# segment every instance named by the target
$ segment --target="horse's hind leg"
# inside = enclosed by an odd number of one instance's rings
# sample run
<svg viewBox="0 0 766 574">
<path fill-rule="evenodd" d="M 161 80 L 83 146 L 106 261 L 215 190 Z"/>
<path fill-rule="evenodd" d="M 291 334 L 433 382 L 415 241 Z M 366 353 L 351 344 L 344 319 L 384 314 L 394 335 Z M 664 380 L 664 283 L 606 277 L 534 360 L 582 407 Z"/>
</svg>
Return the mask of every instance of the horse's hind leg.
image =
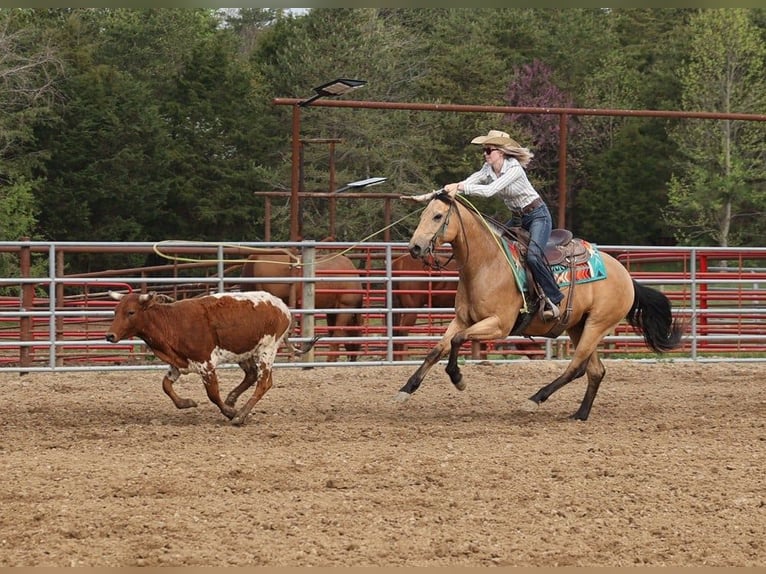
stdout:
<svg viewBox="0 0 766 574">
<path fill-rule="evenodd" d="M 393 323 L 393 333 L 394 337 L 401 337 L 408 336 L 412 327 L 414 326 L 417 320 L 417 314 L 413 313 L 395 313 L 392 315 Z M 396 342 L 393 344 L 394 360 L 406 360 L 406 356 L 407 346 L 406 342 Z M 407 304 L 398 302 L 394 302 L 393 307 L 404 307 L 409 305 Z"/>
<path fill-rule="evenodd" d="M 582 322 L 571 327 L 567 330 L 575 349 L 574 356 L 563 373 L 553 381 L 547 385 L 541 388 L 532 396 L 528 399 L 534 404 L 528 404 L 531 410 L 535 410 L 539 404 L 543 403 L 555 392 L 573 380 L 580 377 L 585 373 L 588 361 L 591 356 L 584 356 L 584 347 L 580 347 L 580 343 L 584 326 Z"/>
<path fill-rule="evenodd" d="M 573 380 L 580 377 L 585 373 L 587 362 L 582 362 L 576 363 L 572 360 L 563 374 L 558 377 L 553 381 L 540 389 L 532 396 L 528 399 L 533 403 L 530 410 L 534 410 L 538 405 L 544 402 L 555 392 Z"/>
<path fill-rule="evenodd" d="M 343 332 L 336 329 L 337 317 L 336 313 L 327 313 L 326 320 L 331 341 L 336 337 L 342 336 Z M 340 348 L 339 344 L 331 342 L 329 345 L 329 353 L 326 362 L 337 362 Z"/>
<path fill-rule="evenodd" d="M 336 327 L 341 336 L 348 337 L 354 337 L 360 335 L 355 328 L 361 324 L 359 313 L 339 313 L 337 319 Z M 347 342 L 344 345 L 347 355 L 348 361 L 353 362 L 357 361 L 359 353 L 361 349 L 361 343 Z"/>
<path fill-rule="evenodd" d="M 575 348 L 574 355 L 564 373 L 549 384 L 541 388 L 529 399 L 535 407 L 545 401 L 555 392 L 573 380 L 588 372 L 588 386 L 580 408 L 571 417 L 580 420 L 587 420 L 592 405 L 605 372 L 605 369 L 596 351 L 596 347 L 609 330 L 596 329 L 591 326 L 582 323 L 567 329 Z"/>
<path fill-rule="evenodd" d="M 599 388 L 601 382 L 605 374 L 605 367 L 600 359 L 597 351 L 594 351 L 589 359 L 587 369 L 588 383 L 585 395 L 579 408 L 571 417 L 575 419 L 584 421 L 587 420 L 593 403 Z"/>
</svg>

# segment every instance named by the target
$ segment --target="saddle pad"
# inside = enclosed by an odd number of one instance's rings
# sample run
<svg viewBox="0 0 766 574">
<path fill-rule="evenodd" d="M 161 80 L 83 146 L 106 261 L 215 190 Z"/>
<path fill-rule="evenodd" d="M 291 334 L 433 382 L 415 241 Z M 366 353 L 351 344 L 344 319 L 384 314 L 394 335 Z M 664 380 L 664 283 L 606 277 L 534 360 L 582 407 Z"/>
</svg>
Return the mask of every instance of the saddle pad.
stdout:
<svg viewBox="0 0 766 574">
<path fill-rule="evenodd" d="M 595 245 L 583 240 L 581 241 L 589 254 L 588 259 L 582 263 L 577 264 L 574 269 L 575 277 L 575 283 L 586 283 L 605 279 L 607 275 L 603 260 L 600 253 Z M 569 286 L 572 280 L 570 266 L 565 263 L 561 263 L 550 267 L 559 287 Z"/>
<path fill-rule="evenodd" d="M 581 240 L 589 255 L 588 259 L 582 263 L 575 266 L 575 283 L 585 283 L 605 279 L 607 275 L 603 260 L 597 246 L 586 241 Z M 509 241 L 503 238 L 502 242 L 507 258 L 510 262 L 513 273 L 520 291 L 524 294 L 528 293 L 527 275 L 522 263 L 518 244 L 514 241 Z M 550 267 L 559 287 L 569 286 L 571 282 L 571 270 L 568 264 L 558 264 Z"/>
</svg>

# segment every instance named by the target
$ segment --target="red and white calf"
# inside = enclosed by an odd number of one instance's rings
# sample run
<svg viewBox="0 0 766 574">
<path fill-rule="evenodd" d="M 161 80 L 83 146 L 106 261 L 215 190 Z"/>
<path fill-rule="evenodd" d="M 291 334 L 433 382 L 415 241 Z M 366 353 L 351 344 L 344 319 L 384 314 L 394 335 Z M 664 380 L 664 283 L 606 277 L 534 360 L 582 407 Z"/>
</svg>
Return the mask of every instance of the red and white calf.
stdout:
<svg viewBox="0 0 766 574">
<path fill-rule="evenodd" d="M 172 386 L 183 373 L 196 372 L 202 377 L 208 397 L 234 425 L 242 425 L 253 407 L 272 386 L 272 369 L 280 344 L 284 342 L 294 355 L 303 354 L 314 346 L 316 338 L 301 350 L 296 349 L 289 340 L 288 336 L 293 326 L 290 310 L 282 300 L 264 291 L 218 294 L 171 302 L 165 297 L 152 292 L 147 294 L 132 293 L 127 295 L 110 291 L 109 295 L 118 302 L 113 321 L 106 334 L 106 340 L 113 343 L 135 337 L 142 339 L 157 357 L 169 364 L 170 368 L 163 379 L 162 388 L 178 408 L 197 407 L 193 400 L 179 397 Z M 225 401 L 221 400 L 216 366 L 222 363 L 236 363 L 245 371 L 245 378 L 228 395 Z M 252 397 L 238 410 L 234 407 L 240 395 L 255 383 L 256 387 Z"/>
</svg>

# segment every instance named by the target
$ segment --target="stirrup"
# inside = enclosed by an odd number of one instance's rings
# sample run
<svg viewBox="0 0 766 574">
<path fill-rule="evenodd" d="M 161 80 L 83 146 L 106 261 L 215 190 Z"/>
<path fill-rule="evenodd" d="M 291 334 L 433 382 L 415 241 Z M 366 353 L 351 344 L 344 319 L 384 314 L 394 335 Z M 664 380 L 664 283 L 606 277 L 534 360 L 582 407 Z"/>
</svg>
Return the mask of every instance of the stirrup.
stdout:
<svg viewBox="0 0 766 574">
<path fill-rule="evenodd" d="M 547 321 L 559 318 L 561 314 L 558 305 L 553 303 L 547 298 L 544 299 L 547 307 L 542 313 L 543 320 Z"/>
</svg>

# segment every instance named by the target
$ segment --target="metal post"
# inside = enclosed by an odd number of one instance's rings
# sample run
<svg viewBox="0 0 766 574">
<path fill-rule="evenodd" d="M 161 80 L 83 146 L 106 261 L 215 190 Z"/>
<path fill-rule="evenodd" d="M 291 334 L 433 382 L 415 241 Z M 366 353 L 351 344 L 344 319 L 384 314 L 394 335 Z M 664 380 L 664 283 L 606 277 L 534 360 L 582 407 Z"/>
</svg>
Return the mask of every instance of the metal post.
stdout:
<svg viewBox="0 0 766 574">
<path fill-rule="evenodd" d="M 558 228 L 569 228 L 566 219 L 567 197 L 567 139 L 567 132 L 568 114 L 562 113 L 559 117 L 560 123 L 559 162 L 559 168 L 558 172 L 559 178 L 558 209 L 557 221 L 555 223 Z"/>
<path fill-rule="evenodd" d="M 299 232 L 299 207 L 300 199 L 299 195 L 300 177 L 300 106 L 297 104 L 293 106 L 292 123 L 292 167 L 291 190 L 291 213 L 290 240 L 294 242 L 300 241 Z"/>
<path fill-rule="evenodd" d="M 329 192 L 331 195 L 329 201 L 329 236 L 333 241 L 336 240 L 336 198 L 334 194 L 336 188 L 335 175 L 335 142 L 330 140 L 329 145 Z"/>
<path fill-rule="evenodd" d="M 34 306 L 34 285 L 29 283 L 23 283 L 21 287 L 21 312 L 27 312 L 32 311 Z M 27 246 L 22 246 L 19 251 L 20 265 L 20 276 L 25 279 L 31 278 L 31 249 Z M 33 341 L 33 318 L 29 316 L 22 316 L 20 319 L 20 341 L 25 343 Z M 32 348 L 23 344 L 20 348 L 20 367 L 32 366 Z M 27 242 L 30 241 L 30 237 L 22 237 L 21 241 Z M 19 374 L 24 375 L 28 373 L 22 370 Z"/>
<path fill-rule="evenodd" d="M 55 272 L 53 276 L 57 278 L 63 278 L 65 274 L 65 270 L 64 251 L 55 251 L 54 262 L 55 260 Z M 65 299 L 64 284 L 56 281 L 55 288 L 50 290 L 56 296 L 53 300 L 54 305 L 52 311 L 59 305 L 63 308 Z M 57 316 L 55 322 L 55 334 L 54 341 L 65 339 L 64 324 L 64 317 Z M 56 357 L 55 366 L 64 366 L 63 358 L 58 355 L 55 345 L 50 348 Z"/>
<path fill-rule="evenodd" d="M 315 266 L 316 248 L 312 246 L 307 246 L 303 248 L 302 259 L 302 275 L 304 279 L 308 279 L 303 286 L 303 293 L 301 306 L 304 311 L 301 322 L 301 336 L 310 339 L 314 337 L 315 331 L 315 285 L 314 281 L 315 273 Z M 314 362 L 314 353 L 313 349 L 304 355 L 304 362 Z M 308 313 L 304 312 L 307 310 L 311 311 Z"/>
</svg>

